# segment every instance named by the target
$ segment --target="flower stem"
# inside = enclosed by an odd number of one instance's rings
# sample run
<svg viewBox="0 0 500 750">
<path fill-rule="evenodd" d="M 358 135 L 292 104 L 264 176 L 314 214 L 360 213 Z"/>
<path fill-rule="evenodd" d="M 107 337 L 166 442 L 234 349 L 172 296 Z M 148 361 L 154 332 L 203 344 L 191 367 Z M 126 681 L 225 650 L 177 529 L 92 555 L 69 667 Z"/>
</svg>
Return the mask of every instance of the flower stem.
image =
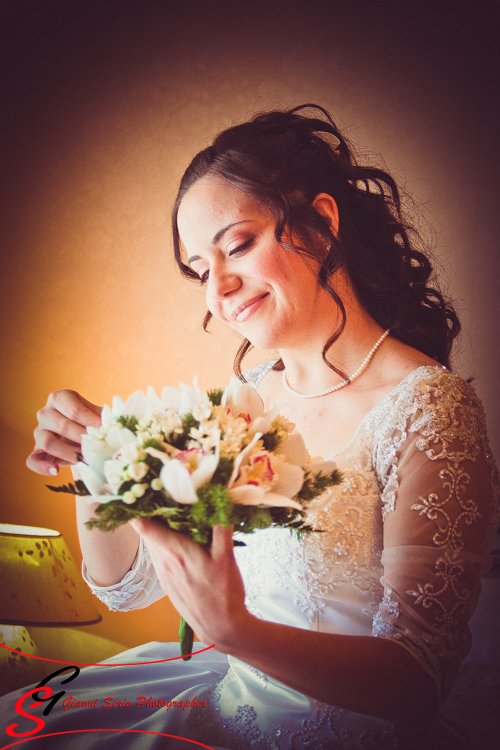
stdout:
<svg viewBox="0 0 500 750">
<path fill-rule="evenodd" d="M 180 649 L 183 660 L 186 661 L 190 660 L 192 652 L 194 633 L 190 625 L 181 617 L 179 629 L 179 633 Z"/>
</svg>

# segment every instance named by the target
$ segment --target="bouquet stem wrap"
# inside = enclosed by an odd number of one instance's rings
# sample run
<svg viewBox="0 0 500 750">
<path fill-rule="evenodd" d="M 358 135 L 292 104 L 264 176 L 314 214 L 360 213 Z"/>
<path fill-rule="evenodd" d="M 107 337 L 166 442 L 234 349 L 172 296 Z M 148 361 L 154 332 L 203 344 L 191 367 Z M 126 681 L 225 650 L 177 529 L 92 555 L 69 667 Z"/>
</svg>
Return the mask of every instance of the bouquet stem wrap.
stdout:
<svg viewBox="0 0 500 750">
<path fill-rule="evenodd" d="M 185 662 L 191 659 L 194 637 L 194 632 L 190 625 L 181 617 L 179 628 L 179 639 L 181 656 Z"/>
</svg>

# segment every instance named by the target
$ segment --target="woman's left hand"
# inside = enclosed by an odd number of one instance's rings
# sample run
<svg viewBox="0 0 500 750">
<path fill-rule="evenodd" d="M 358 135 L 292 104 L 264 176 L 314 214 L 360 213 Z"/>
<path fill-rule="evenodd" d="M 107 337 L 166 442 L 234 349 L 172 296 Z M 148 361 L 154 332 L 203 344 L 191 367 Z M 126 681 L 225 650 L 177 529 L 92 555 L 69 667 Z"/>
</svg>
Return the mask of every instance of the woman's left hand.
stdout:
<svg viewBox="0 0 500 750">
<path fill-rule="evenodd" d="M 251 617 L 244 605 L 245 592 L 241 576 L 234 557 L 233 548 L 233 526 L 224 528 L 219 525 L 214 527 L 211 549 L 207 551 L 184 535 L 166 528 L 159 520 L 134 519 L 130 524 L 145 540 L 162 588 L 168 596 L 179 613 L 193 629 L 201 640 L 207 644 L 215 644 L 219 652 L 229 652 L 234 644 L 243 637 Z"/>
</svg>

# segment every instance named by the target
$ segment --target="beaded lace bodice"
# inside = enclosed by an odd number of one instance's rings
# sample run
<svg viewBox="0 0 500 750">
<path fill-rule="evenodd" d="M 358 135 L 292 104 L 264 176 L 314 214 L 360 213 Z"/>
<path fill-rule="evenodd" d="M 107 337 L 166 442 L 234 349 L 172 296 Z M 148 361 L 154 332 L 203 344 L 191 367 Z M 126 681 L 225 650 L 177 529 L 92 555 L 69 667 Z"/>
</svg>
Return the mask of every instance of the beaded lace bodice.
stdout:
<svg viewBox="0 0 500 750">
<path fill-rule="evenodd" d="M 323 533 L 312 533 L 300 542 L 285 529 L 267 529 L 245 537 L 246 546 L 234 549 L 245 584 L 247 606 L 257 617 L 317 631 L 365 635 L 393 639 L 410 652 L 435 680 L 441 699 L 448 693 L 461 660 L 471 647 L 468 623 L 480 592 L 480 574 L 489 569 L 493 535 L 499 520 L 499 477 L 488 443 L 483 408 L 473 388 L 462 379 L 439 367 L 420 367 L 409 375 L 365 416 L 348 445 L 336 454 L 335 461 L 344 474 L 344 482 L 330 491 L 328 502 L 312 504 L 307 520 Z M 122 609 L 144 606 L 161 594 L 148 561 L 147 551 L 142 546 L 137 563 L 122 584 L 107 590 L 94 588 L 103 600 Z M 256 387 L 271 367 L 270 362 L 246 373 L 247 379 Z M 237 674 L 249 666 L 228 658 Z"/>
</svg>

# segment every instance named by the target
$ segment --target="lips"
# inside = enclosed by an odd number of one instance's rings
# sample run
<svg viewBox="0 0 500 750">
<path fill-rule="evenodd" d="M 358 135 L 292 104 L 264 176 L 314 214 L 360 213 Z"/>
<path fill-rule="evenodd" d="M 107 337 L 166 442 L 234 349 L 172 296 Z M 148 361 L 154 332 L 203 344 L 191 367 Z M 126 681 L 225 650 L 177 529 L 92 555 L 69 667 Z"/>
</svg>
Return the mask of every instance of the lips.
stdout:
<svg viewBox="0 0 500 750">
<path fill-rule="evenodd" d="M 248 300 L 238 307 L 232 312 L 231 316 L 235 320 L 239 322 L 249 316 L 257 307 L 264 298 L 268 296 L 268 293 L 263 293 L 252 298 Z"/>
</svg>

